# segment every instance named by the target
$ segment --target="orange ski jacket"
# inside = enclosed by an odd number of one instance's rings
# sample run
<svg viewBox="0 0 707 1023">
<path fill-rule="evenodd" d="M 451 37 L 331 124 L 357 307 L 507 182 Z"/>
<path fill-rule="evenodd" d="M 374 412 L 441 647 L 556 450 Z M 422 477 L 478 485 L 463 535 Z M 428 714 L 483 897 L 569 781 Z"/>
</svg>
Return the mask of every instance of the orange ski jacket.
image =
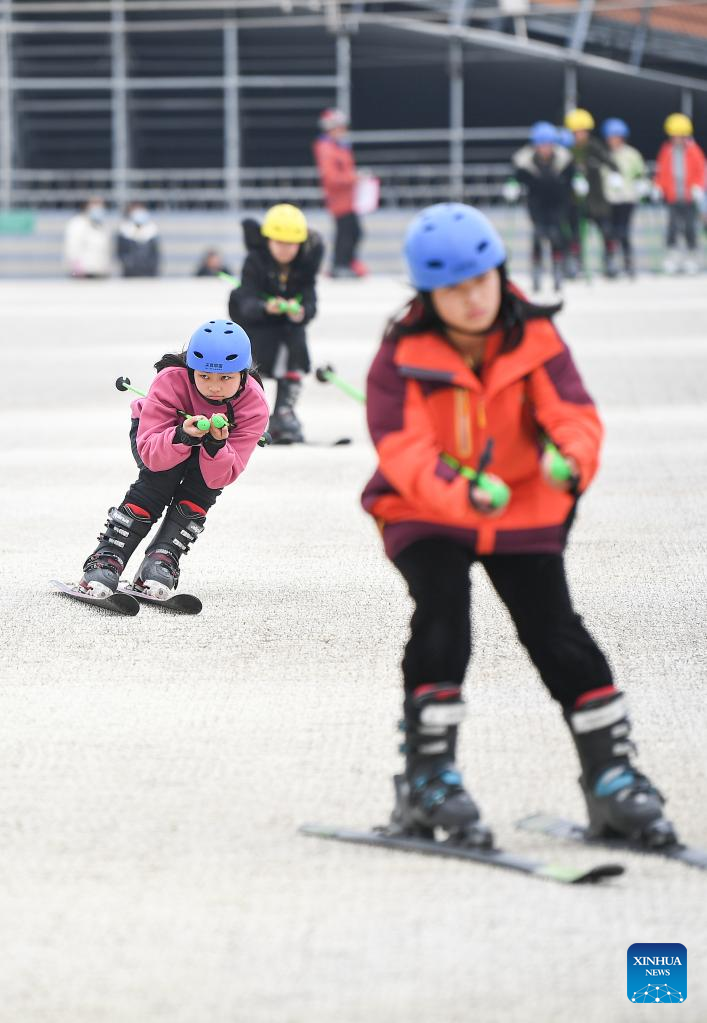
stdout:
<svg viewBox="0 0 707 1023">
<path fill-rule="evenodd" d="M 661 188 L 668 203 L 683 202 L 693 202 L 692 189 L 694 185 L 705 190 L 706 184 L 707 164 L 704 152 L 694 140 L 689 139 L 679 145 L 667 140 L 663 143 L 658 154 L 654 179 L 654 183 Z M 676 160 L 681 160 L 683 168 L 682 181 L 677 180 L 675 164 Z"/>
<path fill-rule="evenodd" d="M 564 455 L 575 458 L 580 471 L 579 492 L 584 491 L 597 471 L 603 428 L 592 399 L 586 391 L 567 346 L 549 319 L 527 321 L 522 341 L 513 351 L 501 352 L 502 332 L 490 335 L 479 376 L 472 371 L 460 355 L 439 333 L 385 337 L 367 377 L 367 412 L 369 429 L 380 464 L 362 494 L 363 507 L 377 520 L 390 558 L 421 536 L 453 535 L 479 554 L 545 552 L 562 552 L 577 497 L 550 486 L 539 471 L 544 439 L 550 439 Z M 469 502 L 469 482 L 439 458 L 443 452 L 474 470 L 489 439 L 493 440 L 493 457 L 486 469 L 503 479 L 511 489 L 510 502 L 497 518 L 480 514 Z"/>
</svg>

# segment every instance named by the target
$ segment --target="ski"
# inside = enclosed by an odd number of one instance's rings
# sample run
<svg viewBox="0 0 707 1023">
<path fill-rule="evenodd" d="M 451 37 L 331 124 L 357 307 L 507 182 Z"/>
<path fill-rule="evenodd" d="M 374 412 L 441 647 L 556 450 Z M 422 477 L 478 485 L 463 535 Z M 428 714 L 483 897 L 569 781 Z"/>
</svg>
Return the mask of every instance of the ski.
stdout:
<svg viewBox="0 0 707 1023">
<path fill-rule="evenodd" d="M 64 595 L 81 602 L 89 604 L 107 611 L 122 615 L 133 616 L 138 614 L 140 607 L 138 601 L 131 595 L 120 591 L 104 597 L 97 597 L 81 592 L 76 585 L 69 585 L 57 580 L 51 580 L 50 584 L 54 592 Z"/>
<path fill-rule="evenodd" d="M 195 615 L 200 613 L 203 606 L 201 600 L 194 595 L 186 593 L 178 593 L 168 598 L 163 599 L 151 596 L 135 589 L 129 583 L 120 583 L 119 593 L 154 607 L 180 614 Z"/>
<path fill-rule="evenodd" d="M 587 828 L 569 820 L 544 814 L 534 814 L 516 822 L 516 827 L 521 830 L 544 834 L 550 837 L 578 842 L 593 847 L 602 847 L 619 852 L 633 852 L 642 854 L 660 856 L 668 859 L 677 860 L 700 869 L 707 870 L 707 850 L 687 846 L 676 842 L 665 846 L 652 848 L 621 838 L 602 838 L 592 836 Z"/>
<path fill-rule="evenodd" d="M 367 831 L 356 831 L 338 827 L 315 824 L 304 824 L 298 830 L 302 835 L 382 848 L 465 860 L 515 871 L 525 874 L 566 884 L 592 884 L 623 874 L 624 866 L 612 863 L 601 864 L 589 870 L 529 859 L 497 848 L 486 849 L 454 843 L 450 840 L 441 841 L 396 833 L 382 827 Z"/>
</svg>

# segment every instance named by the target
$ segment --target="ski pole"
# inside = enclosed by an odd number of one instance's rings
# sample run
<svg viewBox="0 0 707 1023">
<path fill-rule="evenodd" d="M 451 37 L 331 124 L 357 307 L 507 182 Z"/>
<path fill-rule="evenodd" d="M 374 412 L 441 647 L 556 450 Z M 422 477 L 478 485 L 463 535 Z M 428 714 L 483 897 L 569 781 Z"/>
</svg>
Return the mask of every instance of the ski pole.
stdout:
<svg viewBox="0 0 707 1023">
<path fill-rule="evenodd" d="M 222 429 L 228 426 L 228 419 L 220 413 L 215 413 L 210 420 L 204 416 L 200 416 L 197 421 L 196 425 L 199 430 L 204 431 L 209 430 L 212 425 L 217 429 Z M 122 392 L 129 391 L 141 397 L 147 397 L 145 393 L 131 386 L 130 378 L 125 377 L 118 377 L 115 383 L 116 388 Z M 271 442 L 270 435 L 266 432 L 258 442 L 259 447 L 265 446 Z M 193 418 L 193 414 L 177 409 L 176 412 L 186 418 Z"/>
<path fill-rule="evenodd" d="M 315 374 L 318 381 L 324 383 L 328 382 L 333 384 L 341 391 L 360 403 L 365 404 L 366 400 L 364 393 L 337 375 L 331 365 L 328 365 L 317 369 Z"/>
<path fill-rule="evenodd" d="M 240 284 L 240 280 L 234 277 L 234 276 L 223 271 L 219 271 L 217 275 L 218 279 L 229 283 L 234 287 L 238 287 Z"/>
</svg>

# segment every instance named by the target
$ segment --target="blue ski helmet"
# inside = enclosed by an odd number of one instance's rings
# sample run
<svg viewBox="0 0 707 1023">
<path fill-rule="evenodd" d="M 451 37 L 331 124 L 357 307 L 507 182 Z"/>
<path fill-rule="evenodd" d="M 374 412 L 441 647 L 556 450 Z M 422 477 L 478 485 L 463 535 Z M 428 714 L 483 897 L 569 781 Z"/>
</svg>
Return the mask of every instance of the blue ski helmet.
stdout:
<svg viewBox="0 0 707 1023">
<path fill-rule="evenodd" d="M 251 366 L 251 348 L 250 339 L 242 327 L 230 321 L 216 320 L 205 323 L 196 330 L 190 340 L 186 355 L 186 363 L 190 369 L 208 373 L 222 374 L 242 372 Z"/>
<path fill-rule="evenodd" d="M 556 144 L 558 141 L 558 132 L 554 125 L 546 121 L 538 121 L 533 124 L 530 131 L 530 141 L 532 145 L 551 144 Z"/>
<path fill-rule="evenodd" d="M 404 252 L 413 284 L 419 291 L 429 291 L 435 288 L 454 285 L 467 278 L 477 277 L 502 264 L 506 258 L 504 243 L 491 222 L 476 208 L 457 202 L 435 204 L 424 209 L 413 219 L 407 230 L 404 246 Z"/>
<path fill-rule="evenodd" d="M 559 144 L 565 148 L 570 149 L 574 147 L 575 141 L 573 132 L 564 127 L 557 128 L 557 140 Z"/>
<path fill-rule="evenodd" d="M 609 118 L 602 123 L 601 132 L 605 139 L 612 136 L 627 138 L 629 134 L 629 128 L 625 121 L 619 118 Z"/>
</svg>

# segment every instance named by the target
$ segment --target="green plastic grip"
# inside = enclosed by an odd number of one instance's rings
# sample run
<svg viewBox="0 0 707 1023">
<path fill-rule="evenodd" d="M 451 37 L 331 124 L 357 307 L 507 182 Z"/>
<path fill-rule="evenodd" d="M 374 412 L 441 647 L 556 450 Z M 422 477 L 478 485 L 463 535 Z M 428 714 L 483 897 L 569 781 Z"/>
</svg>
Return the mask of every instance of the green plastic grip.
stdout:
<svg viewBox="0 0 707 1023">
<path fill-rule="evenodd" d="M 500 480 L 491 478 L 485 473 L 464 465 L 451 455 L 444 453 L 440 457 L 444 463 L 451 467 L 461 476 L 474 483 L 477 487 L 485 492 L 490 498 L 492 508 L 498 510 L 504 508 L 510 500 L 511 492 L 507 484 Z"/>
<path fill-rule="evenodd" d="M 211 424 L 215 429 L 221 429 L 228 425 L 228 421 L 226 417 L 219 413 L 212 415 Z"/>
<path fill-rule="evenodd" d="M 204 417 L 200 417 L 196 424 L 197 429 L 202 431 L 206 431 L 210 429 L 211 423 L 209 419 Z"/>
<path fill-rule="evenodd" d="M 555 445 L 550 442 L 546 442 L 545 447 L 545 452 L 551 454 L 551 460 L 549 468 L 549 473 L 552 479 L 558 482 L 565 482 L 569 481 L 573 478 L 574 474 L 571 464 L 568 461 L 560 452 Z"/>
</svg>

